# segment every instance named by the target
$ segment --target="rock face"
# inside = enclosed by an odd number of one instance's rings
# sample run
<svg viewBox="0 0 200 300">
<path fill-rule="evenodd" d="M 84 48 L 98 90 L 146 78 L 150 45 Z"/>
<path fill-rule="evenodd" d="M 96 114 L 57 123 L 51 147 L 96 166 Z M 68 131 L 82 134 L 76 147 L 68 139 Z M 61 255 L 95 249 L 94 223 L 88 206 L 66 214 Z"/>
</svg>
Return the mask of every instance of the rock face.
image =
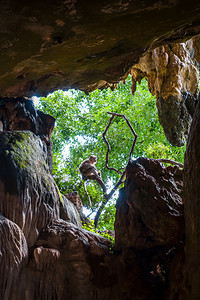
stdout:
<svg viewBox="0 0 200 300">
<path fill-rule="evenodd" d="M 50 171 L 52 171 L 52 144 L 50 140 L 51 136 L 54 126 L 55 122 L 55 118 L 36 109 L 32 101 L 27 99 L 22 98 L 18 98 L 12 99 L 6 98 L 2 99 L 1 97 L 0 102 L 0 132 L 7 131 L 25 130 L 29 130 L 38 136 L 39 136 L 42 141 L 47 149 L 48 155 L 47 154 L 48 163 Z"/>
<path fill-rule="evenodd" d="M 183 249 L 185 238 L 182 195 L 183 195 L 183 172 L 176 166 L 165 167 L 156 160 L 141 157 L 136 160 L 129 163 L 127 167 L 127 179 L 124 186 L 120 191 L 119 198 L 116 205 L 115 236 L 116 236 L 115 250 L 122 251 L 124 260 L 128 261 L 129 255 L 135 255 L 136 260 L 135 264 L 147 279 L 146 289 L 149 285 L 157 290 L 151 290 L 149 299 L 157 299 L 174 300 L 176 299 L 185 300 L 185 292 L 183 284 L 185 273 L 183 269 L 185 258 Z M 141 300 L 146 297 L 141 296 Z"/>
<path fill-rule="evenodd" d="M 116 205 L 117 210 L 116 215 L 115 227 L 116 241 L 116 249 L 121 250 L 127 247 L 132 247 L 139 250 L 152 248 L 153 247 L 164 246 L 171 247 L 175 245 L 177 241 L 184 241 L 184 227 L 183 212 L 182 193 L 183 189 L 182 178 L 182 172 L 177 166 L 164 168 L 162 164 L 155 160 L 146 159 L 141 157 L 136 160 L 129 163 L 127 167 L 127 179 L 124 188 L 120 190 L 120 196 Z"/>
<path fill-rule="evenodd" d="M 0 215 L 0 266 L 1 264 L 0 271 L 1 278 L 0 285 L 0 299 L 12 299 L 12 294 L 17 288 L 16 284 L 18 283 L 18 279 L 22 269 L 25 267 L 28 261 L 28 249 L 26 240 L 24 235 L 21 229 L 13 222 Z"/>
<path fill-rule="evenodd" d="M 154 95 L 156 95 L 159 120 L 164 130 L 166 136 L 170 143 L 175 146 L 182 146 L 187 139 L 191 121 L 191 117 L 194 112 L 195 100 L 197 100 L 198 94 L 198 83 L 199 79 L 198 64 L 194 57 L 194 53 L 193 40 L 190 40 L 185 43 L 177 44 L 172 44 L 159 47 L 149 52 L 139 60 L 139 64 L 134 65 L 131 71 L 133 84 L 132 89 L 134 94 L 136 87 L 136 82 L 141 80 L 144 76 L 148 81 L 149 91 Z"/>
<path fill-rule="evenodd" d="M 28 264 L 21 274 L 20 281 L 20 287 L 17 294 L 13 295 L 13 299 L 26 299 L 24 295 L 28 295 L 28 299 L 32 300 L 37 299 L 78 299 L 82 300 L 91 299 L 100 299 L 100 295 L 106 287 L 104 282 L 105 287 L 98 293 L 94 284 L 97 280 L 98 274 L 101 268 L 101 264 L 104 264 L 104 257 L 108 251 L 109 242 L 105 239 L 94 234 L 88 233 L 71 224 L 61 220 L 57 220 L 49 227 L 44 230 L 34 247 L 34 252 L 31 256 Z M 108 271 L 108 267 L 103 268 L 103 269 Z M 94 261 L 96 269 L 94 271 Z"/>
<path fill-rule="evenodd" d="M 70 221 L 74 224 L 78 226 L 80 228 L 82 228 L 81 217 L 80 219 L 80 214 L 75 205 L 63 195 L 61 196 L 63 201 L 60 201 L 60 217 L 61 219 Z"/>
<path fill-rule="evenodd" d="M 64 89 L 75 88 L 91 91 L 98 87 L 105 87 L 117 82 L 126 74 L 130 67 L 137 63 L 139 58 L 149 47 L 154 48 L 160 45 L 188 38 L 200 32 L 199 20 L 200 16 L 200 3 L 196 0 L 182 2 L 177 0 L 166 1 L 162 0 L 137 2 L 136 0 L 108 1 L 68 0 L 70 1 L 61 0 L 54 2 L 36 0 L 25 4 L 18 1 L 4 1 L 0 3 L 0 17 L 2 24 L 0 33 L 1 39 L 0 47 L 1 51 L 0 62 L 1 67 L 0 74 L 0 96 L 5 97 L 28 96 L 35 94 L 43 95 L 60 88 Z"/>
<path fill-rule="evenodd" d="M 58 190 L 49 171 L 47 156 L 47 149 L 44 149 L 44 145 L 39 138 L 29 131 L 16 131 L 12 132 L 4 132 L 0 134 L 0 211 L 4 216 L 18 225 L 23 232 L 27 241 L 29 247 L 34 245 L 40 233 L 47 225 L 51 223 L 53 219 L 58 218 L 59 212 L 58 206 L 59 198 Z"/>
<path fill-rule="evenodd" d="M 98 87 L 113 86 L 139 62 L 139 58 L 149 49 L 156 49 L 148 52 L 145 59 L 150 61 L 148 69 L 141 67 L 141 62 L 132 72 L 135 81 L 144 76 L 148 77 L 150 90 L 156 94 L 160 120 L 164 128 L 167 138 L 175 145 L 182 145 L 187 135 L 193 108 L 190 101 L 196 99 L 197 80 L 191 43 L 178 46 L 172 45 L 172 42 L 185 41 L 200 32 L 200 1 L 125 1 L 67 1 L 61 0 L 54 2 L 36 0 L 26 4 L 22 1 L 1 1 L 0 6 L 1 27 L 0 32 L 1 63 L 0 78 L 0 104 L 0 273 L 0 300 L 52 299 L 65 300 L 139 300 L 199 300 L 200 253 L 199 194 L 200 175 L 199 156 L 200 104 L 195 113 L 188 145 L 184 170 L 184 200 L 186 238 L 185 253 L 183 249 L 184 233 L 181 198 L 181 174 L 177 168 L 164 168 L 154 162 L 140 159 L 139 163 L 129 163 L 127 180 L 117 205 L 116 236 L 116 244 L 114 253 L 109 253 L 109 243 L 106 239 L 82 230 L 71 223 L 60 219 L 60 195 L 50 173 L 52 167 L 50 135 L 54 122 L 53 118 L 35 111 L 30 102 L 24 99 L 10 99 L 5 97 L 28 97 L 32 95 L 44 95 L 59 88 L 79 88 L 88 92 Z M 169 71 L 172 75 L 173 84 L 168 88 Z M 198 50 L 198 41 L 193 47 Z"/>
<path fill-rule="evenodd" d="M 116 228 L 116 245 L 110 252 L 110 241 L 96 234 L 83 230 L 74 204 L 61 196 L 50 172 L 47 146 L 40 134 L 40 130 L 34 133 L 29 130 L 19 131 L 17 125 L 13 127 L 4 107 L 1 113 L 2 130 L 0 134 L 0 221 L 0 259 L 1 265 L 0 300 L 48 300 L 52 299 L 63 300 L 69 299 L 74 300 L 150 300 L 163 300 L 167 292 L 170 300 L 174 300 L 174 290 L 178 293 L 181 289 L 180 283 L 174 287 L 173 282 L 178 279 L 173 272 L 172 267 L 181 270 L 183 263 L 179 258 L 178 253 L 182 251 L 184 238 L 183 206 L 181 201 L 182 189 L 182 174 L 178 167 L 170 167 L 166 168 L 156 161 L 141 158 L 127 166 L 127 177 L 125 186 L 117 205 Z M 77 192 L 68 195 L 81 212 L 82 206 Z M 31 122 L 27 116 L 25 125 L 32 129 Z M 19 117 L 18 113 L 10 115 Z M 36 118 L 36 124 L 41 120 Z"/>
<path fill-rule="evenodd" d="M 185 281 L 183 285 L 183 290 L 185 285 L 188 287 L 187 291 L 188 293 L 186 298 L 187 300 L 192 299 L 197 300 L 200 296 L 199 288 L 200 272 L 200 260 L 199 256 L 200 246 L 200 227 L 199 220 L 200 198 L 199 188 L 200 184 L 200 179 L 199 175 L 200 169 L 199 163 L 200 149 L 199 133 L 200 127 L 200 107 L 199 103 L 198 103 L 191 128 L 190 136 L 188 142 L 185 159 L 184 184 L 185 213 L 186 233 L 186 245 L 185 249 L 186 261 L 186 270 Z"/>
</svg>

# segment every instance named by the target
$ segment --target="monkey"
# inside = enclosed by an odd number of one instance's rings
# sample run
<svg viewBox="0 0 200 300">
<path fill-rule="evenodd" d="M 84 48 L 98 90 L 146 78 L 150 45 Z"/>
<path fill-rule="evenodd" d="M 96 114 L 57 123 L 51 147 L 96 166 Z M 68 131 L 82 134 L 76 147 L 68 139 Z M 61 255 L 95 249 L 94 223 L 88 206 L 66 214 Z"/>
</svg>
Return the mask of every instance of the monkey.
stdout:
<svg viewBox="0 0 200 300">
<path fill-rule="evenodd" d="M 82 180 L 86 181 L 88 179 L 92 179 L 89 176 L 93 175 L 93 177 L 101 177 L 101 172 L 97 170 L 96 166 L 95 165 L 97 161 L 97 157 L 93 155 L 90 156 L 90 157 L 82 162 L 79 167 L 79 170 L 82 176 Z"/>
<path fill-rule="evenodd" d="M 97 181 L 102 187 L 103 183 L 101 179 L 101 172 L 97 170 L 96 166 L 95 165 L 97 161 L 97 157 L 93 155 L 90 156 L 90 157 L 82 162 L 79 167 L 79 170 L 82 176 L 82 180 L 84 181 L 84 188 L 88 198 L 91 207 L 92 205 L 91 200 L 89 195 L 87 191 L 86 185 L 86 181 L 89 179 L 93 179 Z"/>
</svg>

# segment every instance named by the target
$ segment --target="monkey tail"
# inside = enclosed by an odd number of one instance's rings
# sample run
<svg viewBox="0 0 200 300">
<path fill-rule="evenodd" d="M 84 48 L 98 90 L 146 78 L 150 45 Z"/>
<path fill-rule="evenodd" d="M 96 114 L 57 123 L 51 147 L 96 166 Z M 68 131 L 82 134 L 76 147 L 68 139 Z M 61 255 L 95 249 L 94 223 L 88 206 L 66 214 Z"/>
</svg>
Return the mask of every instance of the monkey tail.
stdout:
<svg viewBox="0 0 200 300">
<path fill-rule="evenodd" d="M 95 228 L 97 228 L 99 220 L 99 218 L 103 210 L 109 199 L 107 196 L 107 195 L 104 194 L 104 200 L 102 202 L 100 207 L 97 212 L 95 216 L 94 222 Z"/>
<path fill-rule="evenodd" d="M 92 204 L 89 194 L 87 190 L 86 183 L 86 181 L 84 181 L 84 187 L 86 194 L 87 195 L 90 206 L 92 206 Z"/>
</svg>

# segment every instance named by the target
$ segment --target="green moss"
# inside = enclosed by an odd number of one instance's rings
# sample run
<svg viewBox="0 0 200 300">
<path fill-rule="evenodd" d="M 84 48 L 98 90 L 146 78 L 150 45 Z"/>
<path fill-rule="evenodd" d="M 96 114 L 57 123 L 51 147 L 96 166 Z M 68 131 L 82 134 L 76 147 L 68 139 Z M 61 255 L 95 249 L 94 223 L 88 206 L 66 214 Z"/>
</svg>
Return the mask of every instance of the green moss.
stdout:
<svg viewBox="0 0 200 300">
<path fill-rule="evenodd" d="M 27 132 L 22 132 L 18 131 L 7 137 L 6 143 L 10 146 L 10 149 L 9 154 L 18 166 L 22 169 L 26 169 L 30 163 L 30 159 L 33 157 L 34 153 L 34 148 L 33 141 L 31 138 L 31 133 Z M 8 154 L 8 149 L 6 152 L 7 156 Z"/>
</svg>

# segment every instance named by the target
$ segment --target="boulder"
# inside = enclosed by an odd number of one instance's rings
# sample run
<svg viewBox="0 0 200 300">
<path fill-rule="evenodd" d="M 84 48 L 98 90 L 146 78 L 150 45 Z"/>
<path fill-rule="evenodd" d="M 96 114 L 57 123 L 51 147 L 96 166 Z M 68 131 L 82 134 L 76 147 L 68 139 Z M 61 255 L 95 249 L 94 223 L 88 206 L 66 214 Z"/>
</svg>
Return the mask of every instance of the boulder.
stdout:
<svg viewBox="0 0 200 300">
<path fill-rule="evenodd" d="M 183 204 L 182 197 L 183 189 L 182 172 L 178 166 L 172 166 L 166 167 L 156 160 L 141 157 L 128 163 L 126 171 L 127 177 L 124 187 L 120 191 L 119 198 L 116 205 L 116 218 L 115 223 L 116 249 L 121 250 L 127 247 L 132 247 L 139 250 L 162 246 L 169 248 L 177 244 L 185 238 L 183 211 Z"/>
</svg>

